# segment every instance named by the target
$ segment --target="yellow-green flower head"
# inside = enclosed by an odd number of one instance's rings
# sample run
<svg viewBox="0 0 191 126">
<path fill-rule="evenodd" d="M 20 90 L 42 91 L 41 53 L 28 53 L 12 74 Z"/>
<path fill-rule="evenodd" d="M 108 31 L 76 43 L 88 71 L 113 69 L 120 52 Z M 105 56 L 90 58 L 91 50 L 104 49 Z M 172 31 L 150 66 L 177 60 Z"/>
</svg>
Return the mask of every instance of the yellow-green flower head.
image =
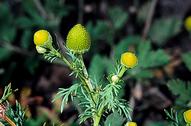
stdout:
<svg viewBox="0 0 191 126">
<path fill-rule="evenodd" d="M 138 62 L 138 60 L 135 54 L 130 52 L 126 52 L 122 54 L 121 57 L 121 64 L 125 66 L 127 68 L 132 68 L 136 66 Z"/>
<path fill-rule="evenodd" d="M 72 27 L 67 36 L 66 45 L 66 47 L 75 53 L 83 53 L 89 50 L 91 44 L 90 37 L 89 33 L 86 31 L 85 27 L 80 24 L 78 24 Z"/>
<path fill-rule="evenodd" d="M 33 36 L 34 43 L 36 46 L 40 46 L 49 47 L 52 43 L 52 38 L 48 31 L 46 30 L 39 30 L 34 33 L 34 38 Z"/>
<path fill-rule="evenodd" d="M 183 113 L 185 122 L 189 124 L 191 124 L 191 109 L 188 110 Z"/>
<path fill-rule="evenodd" d="M 184 24 L 185 28 L 189 31 L 191 31 L 191 16 L 189 16 L 185 19 Z"/>
<path fill-rule="evenodd" d="M 128 123 L 124 126 L 137 126 L 136 122 L 126 122 Z"/>
</svg>

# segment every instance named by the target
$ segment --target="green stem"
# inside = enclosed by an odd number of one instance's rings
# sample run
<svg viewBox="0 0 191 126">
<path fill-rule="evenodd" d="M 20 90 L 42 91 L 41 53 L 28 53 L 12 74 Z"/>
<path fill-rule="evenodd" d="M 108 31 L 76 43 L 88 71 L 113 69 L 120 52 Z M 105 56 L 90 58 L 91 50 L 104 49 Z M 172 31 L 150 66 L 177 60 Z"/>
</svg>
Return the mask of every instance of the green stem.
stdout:
<svg viewBox="0 0 191 126">
<path fill-rule="evenodd" d="M 80 80 L 84 85 L 84 87 L 86 90 L 90 95 L 95 104 L 96 104 L 96 99 L 92 94 L 92 92 L 94 92 L 93 88 L 91 84 L 90 79 L 89 79 L 87 70 L 83 61 L 83 58 L 81 54 L 80 58 L 81 57 L 80 59 L 82 64 L 83 70 L 83 74 L 79 74 L 79 78 Z M 57 57 L 61 58 L 68 67 L 73 71 L 79 71 L 77 70 L 76 70 L 70 62 L 56 50 L 54 49 L 55 48 L 51 49 L 55 54 Z"/>
<path fill-rule="evenodd" d="M 81 61 L 83 72 L 86 79 L 84 80 L 86 81 L 89 88 L 92 93 L 94 91 L 89 77 L 88 72 L 86 68 L 84 63 L 82 54 L 80 54 L 79 57 Z"/>
<path fill-rule="evenodd" d="M 62 59 L 67 66 L 72 70 L 73 70 L 73 67 L 71 63 L 63 56 L 55 49 L 52 47 L 51 51 L 58 57 Z"/>
<path fill-rule="evenodd" d="M 85 90 L 87 91 L 95 105 L 96 105 L 97 97 L 98 96 L 93 95 L 94 91 L 94 90 L 91 83 L 87 70 L 84 63 L 82 55 L 79 55 L 79 58 L 81 62 L 82 66 L 82 74 L 81 71 L 78 77 L 80 80 L 84 85 Z M 78 72 L 79 71 L 75 68 L 73 66 L 69 61 L 56 50 L 55 49 L 51 51 L 54 51 L 55 55 L 63 60 L 66 65 L 73 71 L 74 71 Z M 100 121 L 103 109 L 102 107 L 98 112 L 96 116 L 93 118 L 94 124 L 94 126 L 98 126 Z"/>
<path fill-rule="evenodd" d="M 121 78 L 126 71 L 128 69 L 124 66 L 123 65 L 118 75 L 119 78 Z"/>
<path fill-rule="evenodd" d="M 99 126 L 100 118 L 100 117 L 96 115 L 93 120 L 94 121 L 93 126 Z"/>
<path fill-rule="evenodd" d="M 103 112 L 104 106 L 102 106 L 98 112 L 93 118 L 93 122 L 94 120 L 93 125 L 94 126 L 99 126 L 99 123 Z"/>
</svg>

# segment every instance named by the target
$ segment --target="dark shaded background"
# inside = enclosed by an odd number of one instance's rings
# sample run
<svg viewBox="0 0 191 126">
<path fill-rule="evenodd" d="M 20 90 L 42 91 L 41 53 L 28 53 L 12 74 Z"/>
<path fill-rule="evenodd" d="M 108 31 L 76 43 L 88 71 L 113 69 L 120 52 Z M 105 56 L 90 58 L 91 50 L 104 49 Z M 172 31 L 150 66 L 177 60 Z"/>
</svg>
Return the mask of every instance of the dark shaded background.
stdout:
<svg viewBox="0 0 191 126">
<path fill-rule="evenodd" d="M 92 38 L 92 46 L 90 52 L 85 55 L 85 62 L 88 68 L 89 67 L 93 56 L 97 54 L 104 56 L 110 56 L 113 47 L 119 43 L 123 37 L 135 35 L 142 36 L 149 13 L 150 12 L 145 10 L 148 3 L 153 3 L 153 0 L 98 0 L 94 1 L 88 0 L 1 0 L 0 3 L 0 96 L 5 85 L 12 83 L 13 88 L 17 88 L 20 90 L 9 99 L 14 105 L 16 97 L 24 107 L 27 107 L 27 116 L 31 118 L 31 126 L 33 122 L 38 122 L 38 116 L 45 115 L 45 118 L 39 121 L 39 125 L 48 120 L 57 122 L 57 120 L 66 122 L 66 125 L 76 125 L 78 111 L 76 109 L 72 104 L 67 106 L 62 114 L 59 114 L 59 101 L 54 105 L 50 102 L 59 87 L 69 87 L 72 83 L 73 78 L 68 76 L 70 74 L 70 70 L 66 67 L 56 64 L 51 64 L 43 59 L 36 51 L 33 42 L 33 33 L 39 29 L 48 29 L 50 32 L 57 47 L 56 40 L 63 42 L 65 39 L 70 28 L 77 23 L 81 23 L 89 28 L 87 30 L 92 30 L 90 26 L 96 29 L 98 22 L 106 22 L 110 29 L 104 29 L 99 31 L 100 36 L 95 34 L 99 32 L 94 32 Z M 141 94 L 138 86 L 134 86 L 136 81 L 133 79 L 129 80 L 130 85 L 125 86 L 125 92 L 123 97 L 128 100 L 132 100 L 135 108 L 134 111 L 134 120 L 138 122 L 138 125 L 155 126 L 155 124 L 149 123 L 154 121 L 159 122 L 164 122 L 165 116 L 163 109 L 173 105 L 175 98 L 169 90 L 165 83 L 172 78 L 178 78 L 186 81 L 190 81 L 191 73 L 184 63 L 181 58 L 182 54 L 191 50 L 190 35 L 183 25 L 185 18 L 191 15 L 191 0 L 158 0 L 154 9 L 151 24 L 155 21 L 161 18 L 176 18 L 182 21 L 182 23 L 177 33 L 169 37 L 161 44 L 151 38 L 150 33 L 147 33 L 146 38 L 151 40 L 152 48 L 153 50 L 162 49 L 170 55 L 170 59 L 169 63 L 153 69 L 154 77 L 147 79 L 144 85 L 140 88 L 142 89 Z M 128 18 L 119 30 L 117 30 L 112 34 L 113 38 L 110 40 L 111 36 L 108 35 L 112 28 L 113 30 L 111 18 L 108 12 L 112 7 L 116 7 L 122 9 L 122 12 L 127 14 Z M 139 17 L 140 11 L 145 11 L 146 13 Z M 163 125 L 165 124 L 156 124 L 156 126 Z M 51 114 L 41 114 L 46 112 Z M 120 15 L 120 13 L 116 13 L 116 15 Z M 120 20 L 116 18 L 114 21 Z M 54 114 L 58 116 L 50 116 Z M 131 95 L 135 97 L 132 99 Z"/>
</svg>

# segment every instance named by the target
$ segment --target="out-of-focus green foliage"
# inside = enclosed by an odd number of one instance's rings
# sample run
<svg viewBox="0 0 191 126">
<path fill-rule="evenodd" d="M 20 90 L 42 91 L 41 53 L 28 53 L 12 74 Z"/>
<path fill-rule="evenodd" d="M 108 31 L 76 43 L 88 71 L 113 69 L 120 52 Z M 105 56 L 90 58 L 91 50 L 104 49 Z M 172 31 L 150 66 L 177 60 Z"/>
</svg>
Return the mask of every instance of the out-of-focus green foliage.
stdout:
<svg viewBox="0 0 191 126">
<path fill-rule="evenodd" d="M 37 67 L 38 67 L 40 59 L 35 54 L 35 53 L 32 36 L 33 36 L 33 31 L 36 29 L 49 29 L 53 31 L 58 32 L 61 21 L 63 17 L 68 15 L 68 13 L 72 8 L 73 7 L 60 3 L 60 1 L 58 0 L 53 1 L 51 0 L 47 0 L 43 1 L 43 5 L 40 0 L 23 0 L 25 1 L 20 1 L 18 2 L 19 6 L 19 11 L 17 11 L 13 12 L 13 11 L 9 2 L 10 1 L 2 1 L 0 4 L 0 24 L 1 28 L 0 33 L 1 34 L 0 39 L 0 57 L 1 63 L 12 61 L 11 60 L 14 54 L 15 55 L 19 57 L 20 54 L 23 61 L 22 60 L 22 65 L 30 74 L 34 74 Z M 7 69 L 1 68 L 4 69 L 4 73 L 2 73 L 2 75 L 7 77 L 3 77 L 2 83 L 7 83 L 9 76 L 8 71 L 15 71 L 15 67 L 8 66 L 10 67 L 5 68 Z M 15 61 L 16 65 L 20 63 Z"/>
<path fill-rule="evenodd" d="M 171 90 L 173 94 L 177 96 L 176 101 L 177 104 L 181 106 L 182 104 L 182 106 L 186 106 L 190 101 L 191 93 L 191 83 L 189 82 L 187 83 L 181 80 L 172 80 L 168 82 L 168 86 L 170 90 Z"/>
<path fill-rule="evenodd" d="M 96 22 L 89 21 L 86 25 L 92 40 L 91 54 L 94 54 L 90 63 L 89 72 L 92 79 L 99 82 L 104 81 L 103 78 L 109 74 L 116 72 L 115 65 L 112 65 L 119 62 L 120 56 L 122 53 L 129 50 L 134 52 L 138 55 L 139 63 L 136 69 L 129 70 L 127 76 L 135 80 L 135 83 L 139 81 L 143 84 L 145 80 L 148 81 L 154 77 L 153 69 L 158 68 L 164 69 L 162 68 L 169 63 L 170 57 L 163 48 L 158 48 L 163 46 L 172 38 L 178 34 L 181 30 L 182 20 L 174 17 L 158 17 L 153 20 L 151 24 L 151 28 L 149 31 L 147 40 L 142 40 L 140 33 L 132 33 L 128 34 L 124 33 L 129 27 L 127 23 L 131 17 L 128 11 L 118 6 L 114 6 L 112 7 L 107 7 L 106 16 L 104 20 L 100 19 L 96 20 Z M 5 69 L 0 67 L 0 75 L 3 75 L 3 80 L 7 81 L 12 73 L 19 64 L 16 62 L 11 60 L 16 53 L 24 57 L 22 61 L 25 68 L 32 74 L 34 74 L 39 64 L 40 59 L 35 54 L 32 36 L 34 30 L 42 28 L 47 29 L 53 32 L 59 32 L 59 31 L 63 18 L 67 16 L 73 7 L 63 3 L 61 0 L 43 0 L 42 3 L 37 0 L 24 0 L 20 1 L 20 7 L 19 9 L 22 13 L 13 12 L 8 2 L 4 0 L 5 1 L 0 2 L 0 54 L 0 61 L 5 64 L 10 61 L 9 66 Z M 167 83 L 170 90 L 177 98 L 175 102 L 179 109 L 190 107 L 189 99 L 191 96 L 190 92 L 191 92 L 190 82 L 186 83 L 181 80 L 172 80 Z M 137 9 L 136 25 L 141 26 L 142 27 L 146 20 L 151 5 L 151 1 L 146 2 Z M 121 120 L 119 121 L 115 121 L 111 124 L 122 125 L 123 119 L 118 113 L 110 114 L 106 120 L 105 125 L 108 126 L 111 120 Z M 182 55 L 182 59 L 188 69 L 191 71 L 191 52 L 186 52 Z M 26 124 L 30 126 L 40 125 L 45 120 L 43 117 L 36 119 L 29 119 Z M 164 122 L 159 123 L 152 122 L 147 124 L 150 126 L 157 126 L 168 125 Z M 106 51 L 111 51 L 107 54 L 102 54 L 100 50 L 103 50 L 102 45 L 106 45 Z M 125 88 L 120 89 L 120 93 L 124 94 Z M 152 47 L 153 45 L 157 45 L 157 49 Z M 179 120 L 183 120 L 182 116 Z M 134 26 L 130 27 L 134 29 Z"/>
<path fill-rule="evenodd" d="M 180 30 L 182 23 L 183 22 L 179 19 L 172 17 L 168 18 L 163 18 L 155 20 L 152 25 L 150 30 L 149 35 L 150 37 L 153 41 L 154 42 L 159 45 L 163 45 L 167 40 L 174 36 L 178 33 L 179 33 L 181 29 Z"/>
<path fill-rule="evenodd" d="M 113 113 L 109 115 L 104 123 L 104 126 L 122 126 L 124 122 L 124 120 L 122 116 L 116 112 L 114 113 Z"/>
<path fill-rule="evenodd" d="M 110 8 L 109 12 L 108 16 L 109 14 L 109 18 L 110 18 L 114 28 L 117 30 L 122 28 L 125 24 L 127 21 L 128 17 L 128 13 L 127 13 L 120 8 L 118 7 L 112 7 L 114 8 Z"/>
<path fill-rule="evenodd" d="M 188 53 L 184 53 L 182 56 L 182 59 L 188 69 L 191 71 L 191 64 L 190 66 L 191 62 L 191 57 L 190 59 L 191 55 L 191 52 L 186 52 Z"/>
<path fill-rule="evenodd" d="M 1 14 L 0 17 L 0 24 L 1 28 L 0 33 L 1 35 L 0 40 L 3 41 L 1 40 L 8 42 L 12 42 L 14 39 L 16 35 L 16 30 L 15 26 L 13 22 L 14 18 L 10 11 L 9 7 L 8 9 L 8 4 L 6 3 L 2 4 L 0 4 L 0 10 Z"/>
<path fill-rule="evenodd" d="M 28 126 L 38 126 L 43 125 L 43 124 L 46 120 L 47 119 L 43 116 L 40 116 L 35 119 L 31 118 L 30 118 L 26 120 L 24 124 Z"/>
<path fill-rule="evenodd" d="M 105 71 L 105 68 L 107 64 L 106 65 L 105 60 L 107 60 L 107 58 L 99 55 L 94 55 L 94 57 L 92 59 L 89 69 L 89 73 L 91 77 L 95 80 L 99 81 L 104 77 L 99 76 L 102 75 L 103 75 Z"/>
<path fill-rule="evenodd" d="M 96 46 L 100 43 L 96 43 L 99 41 L 104 41 L 110 44 L 111 45 L 113 44 L 113 40 L 115 36 L 114 35 L 114 28 L 113 30 L 111 26 L 110 26 L 108 21 L 103 21 L 99 20 L 101 21 L 97 21 L 96 25 L 94 27 L 93 25 L 90 21 L 87 25 L 87 30 L 89 31 L 92 41 L 93 41 L 92 46 Z"/>
<path fill-rule="evenodd" d="M 149 2 L 147 2 L 143 5 L 141 7 L 138 11 L 137 19 L 139 23 L 144 23 L 148 15 L 151 4 L 150 0 Z"/>
</svg>

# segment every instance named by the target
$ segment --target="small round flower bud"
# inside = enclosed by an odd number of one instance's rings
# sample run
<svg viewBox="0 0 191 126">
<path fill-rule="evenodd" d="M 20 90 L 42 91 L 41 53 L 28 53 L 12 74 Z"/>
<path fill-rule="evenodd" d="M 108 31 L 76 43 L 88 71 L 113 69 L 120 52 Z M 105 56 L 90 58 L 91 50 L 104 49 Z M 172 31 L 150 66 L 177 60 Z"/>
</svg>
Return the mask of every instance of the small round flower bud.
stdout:
<svg viewBox="0 0 191 126">
<path fill-rule="evenodd" d="M 138 62 L 138 60 L 135 54 L 130 52 L 126 52 L 122 54 L 121 57 L 121 64 L 125 66 L 127 68 L 132 68 L 136 66 Z"/>
<path fill-rule="evenodd" d="M 66 45 L 66 47 L 75 53 L 83 53 L 89 50 L 91 43 L 89 34 L 86 30 L 85 27 L 80 24 L 78 24 L 74 26 L 69 32 L 67 36 Z"/>
<path fill-rule="evenodd" d="M 191 31 L 191 16 L 189 16 L 185 19 L 184 24 L 185 28 L 189 31 Z"/>
<path fill-rule="evenodd" d="M 47 50 L 44 48 L 40 46 L 36 46 L 36 49 L 38 53 L 42 54 L 46 52 Z"/>
<path fill-rule="evenodd" d="M 34 38 L 33 36 L 34 44 L 37 46 L 44 46 L 42 47 L 50 48 L 52 45 L 52 38 L 50 34 L 47 30 L 38 30 L 38 31 L 34 33 Z"/>
<path fill-rule="evenodd" d="M 136 122 L 127 122 L 125 126 L 137 126 Z"/>
<path fill-rule="evenodd" d="M 113 75 L 111 78 L 112 82 L 117 83 L 119 81 L 119 77 L 117 75 Z"/>
<path fill-rule="evenodd" d="M 188 110 L 183 113 L 185 122 L 189 124 L 191 124 L 191 109 L 189 110 Z"/>
</svg>

